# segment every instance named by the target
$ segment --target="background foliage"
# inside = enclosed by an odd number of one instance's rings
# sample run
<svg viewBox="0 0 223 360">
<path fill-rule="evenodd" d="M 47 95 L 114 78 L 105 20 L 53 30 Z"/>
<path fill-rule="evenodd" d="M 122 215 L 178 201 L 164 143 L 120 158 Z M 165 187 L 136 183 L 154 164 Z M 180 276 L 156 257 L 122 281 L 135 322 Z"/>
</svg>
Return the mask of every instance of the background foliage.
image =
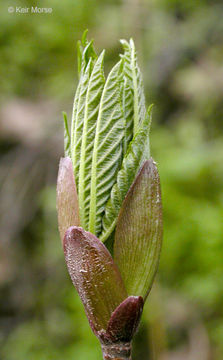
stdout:
<svg viewBox="0 0 223 360">
<path fill-rule="evenodd" d="M 135 360 L 157 360 L 222 359 L 223 315 L 222 305 L 223 297 L 223 192 L 223 149 L 222 120 L 223 70 L 222 66 L 223 42 L 222 2 L 215 0 L 112 0 L 67 0 L 63 1 L 55 0 L 38 1 L 39 7 L 53 7 L 53 14 L 31 15 L 8 14 L 7 6 L 26 6 L 37 5 L 35 1 L 18 0 L 1 4 L 0 21 L 1 28 L 0 37 L 1 104 L 0 117 L 0 227 L 1 231 L 0 258 L 0 358 L 4 360 L 101 359 L 100 349 L 89 327 L 81 304 L 67 274 L 56 224 L 55 187 L 58 162 L 63 150 L 62 109 L 71 113 L 73 97 L 77 81 L 76 43 L 85 28 L 89 28 L 89 37 L 94 37 L 98 50 L 106 49 L 105 66 L 108 71 L 114 63 L 121 49 L 118 39 L 134 37 L 143 74 L 147 102 L 155 104 L 151 136 L 152 156 L 158 161 L 162 185 L 164 216 L 164 243 L 158 278 L 144 312 L 143 323 L 135 341 Z"/>
</svg>

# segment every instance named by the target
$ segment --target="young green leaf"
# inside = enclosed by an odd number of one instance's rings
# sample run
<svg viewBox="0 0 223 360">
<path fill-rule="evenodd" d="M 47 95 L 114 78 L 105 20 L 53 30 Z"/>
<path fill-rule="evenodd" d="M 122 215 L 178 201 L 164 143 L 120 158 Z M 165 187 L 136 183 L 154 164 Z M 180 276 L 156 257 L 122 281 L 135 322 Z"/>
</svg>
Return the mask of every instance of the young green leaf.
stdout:
<svg viewBox="0 0 223 360">
<path fill-rule="evenodd" d="M 143 87 L 142 76 L 138 65 L 136 52 L 134 43 L 131 38 L 129 43 L 125 40 L 121 40 L 121 44 L 123 45 L 124 51 L 124 55 L 121 56 L 125 59 L 124 66 L 124 71 L 125 77 L 129 80 L 128 83 L 132 91 L 134 106 L 134 133 L 135 135 L 140 125 L 144 119 L 146 114 L 145 99 Z"/>
<path fill-rule="evenodd" d="M 129 295 L 133 295 L 142 296 L 145 300 L 151 288 L 158 266 L 160 255 L 162 240 L 162 209 L 159 176 L 155 162 L 151 159 L 146 161 L 139 172 L 124 201 L 118 218 L 115 236 L 114 249 L 114 259 L 119 268 L 126 288 Z"/>
<path fill-rule="evenodd" d="M 80 153 L 79 182 L 79 188 L 78 192 L 79 196 L 79 202 L 80 220 L 81 226 L 88 231 L 89 219 L 90 195 L 91 166 L 92 164 L 92 156 L 95 134 L 96 127 L 96 123 L 98 115 L 99 105 L 103 88 L 105 82 L 103 68 L 104 51 L 103 51 L 96 62 L 94 66 L 89 80 L 88 87 L 85 100 L 85 106 L 83 123 L 83 127 L 81 149 Z"/>
<path fill-rule="evenodd" d="M 74 172 L 77 190 L 79 186 L 79 174 L 80 158 L 81 146 L 83 130 L 84 117 L 86 100 L 88 85 L 90 79 L 92 67 L 92 59 L 90 59 L 87 66 L 85 71 L 81 77 L 79 83 L 76 93 L 74 101 L 74 107 L 72 120 L 71 133 L 71 155 L 74 168 Z"/>
<path fill-rule="evenodd" d="M 131 185 L 134 180 L 139 169 L 142 163 L 148 155 L 149 151 L 146 147 L 148 146 L 148 141 L 150 124 L 151 120 L 151 112 L 152 106 L 150 106 L 147 114 L 142 125 L 129 145 L 128 150 L 123 160 L 122 166 L 118 173 L 116 182 L 112 189 L 110 197 L 106 205 L 105 212 L 103 219 L 103 229 L 100 238 L 101 241 L 106 241 L 114 229 L 117 221 L 118 215 L 124 199 Z"/>
<path fill-rule="evenodd" d="M 99 108 L 99 112 L 97 121 L 93 153 L 91 174 L 91 178 L 89 227 L 89 231 L 95 234 L 99 234 L 101 230 L 101 221 L 105 206 L 110 194 L 111 189 L 115 182 L 122 155 L 122 143 L 124 132 L 124 123 L 121 109 L 120 78 L 122 62 L 117 63 L 108 76 L 102 94 Z"/>
<path fill-rule="evenodd" d="M 109 321 L 113 312 L 122 301 L 128 296 L 121 278 L 119 271 L 107 249 L 95 235 L 85 231 L 79 227 L 70 227 L 67 231 L 64 238 L 64 249 L 65 257 L 69 273 L 73 283 L 77 290 L 82 301 L 83 302 L 88 319 L 93 331 L 98 335 L 103 331 L 105 332 Z"/>
<path fill-rule="evenodd" d="M 86 47 L 88 44 L 87 37 L 88 29 L 87 29 L 83 32 L 82 39 L 77 42 L 77 56 L 78 68 L 78 72 L 80 78 L 82 64 L 83 62 L 83 47 Z"/>
<path fill-rule="evenodd" d="M 72 117 L 71 126 L 71 156 L 74 168 L 74 171 L 77 188 L 78 190 L 78 182 L 80 159 L 80 153 L 82 137 L 83 123 L 85 108 L 85 103 L 89 79 L 95 62 L 97 58 L 97 55 L 94 49 L 93 44 L 93 39 L 90 43 L 86 39 L 87 31 L 85 31 L 83 35 L 82 42 L 78 42 L 78 61 L 79 73 L 80 77 L 77 89 L 75 94 L 74 101 Z"/>
<path fill-rule="evenodd" d="M 132 90 L 129 83 L 129 79 L 125 77 L 124 77 L 122 85 L 122 106 L 125 122 L 123 144 L 123 154 L 126 154 L 127 150 L 129 144 L 132 139 L 133 135 L 134 112 L 133 97 L 133 95 Z"/>
<path fill-rule="evenodd" d="M 79 77 L 83 74 L 90 59 L 95 60 L 97 59 L 97 55 L 94 48 L 93 44 L 93 40 L 92 39 L 89 43 L 88 40 L 86 38 L 88 30 L 83 33 L 82 40 L 83 41 L 78 41 L 77 45 L 77 49 L 78 67 L 78 71 Z"/>
<path fill-rule="evenodd" d="M 72 163 L 71 159 L 69 157 L 65 157 L 60 160 L 58 176 L 57 183 L 57 202 L 58 222 L 61 241 L 63 241 L 64 236 L 65 232 L 70 226 L 74 225 L 79 226 L 79 217 L 78 202 L 77 193 L 76 189 Z"/>
<path fill-rule="evenodd" d="M 64 112 L 63 111 L 64 128 L 64 152 L 65 156 L 69 156 L 70 158 L 70 136 L 68 124 L 67 114 Z"/>
</svg>

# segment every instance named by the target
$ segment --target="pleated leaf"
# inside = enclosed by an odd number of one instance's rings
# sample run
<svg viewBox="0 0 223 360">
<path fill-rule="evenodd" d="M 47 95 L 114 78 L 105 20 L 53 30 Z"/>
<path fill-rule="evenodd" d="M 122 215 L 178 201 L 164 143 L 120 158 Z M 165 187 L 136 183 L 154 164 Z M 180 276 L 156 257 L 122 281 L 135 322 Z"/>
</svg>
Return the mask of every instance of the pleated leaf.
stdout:
<svg viewBox="0 0 223 360">
<path fill-rule="evenodd" d="M 134 43 L 132 39 L 130 39 L 129 43 L 125 40 L 121 40 L 121 44 L 123 45 L 124 50 L 124 54 L 123 56 L 125 61 L 124 64 L 124 71 L 125 77 L 129 80 L 128 83 L 132 91 L 134 107 L 134 134 L 136 134 L 139 126 L 145 118 L 146 113 L 145 100 L 142 77 L 137 60 L 137 56 Z"/>
<path fill-rule="evenodd" d="M 122 144 L 124 132 L 124 121 L 121 109 L 120 78 L 122 62 L 118 62 L 114 67 L 109 74 L 104 87 L 101 98 L 96 128 L 95 138 L 93 152 L 91 176 L 90 204 L 89 231 L 97 235 L 101 230 L 101 226 L 102 216 L 113 185 L 116 180 L 117 172 L 120 166 L 122 155 Z"/>
<path fill-rule="evenodd" d="M 95 64 L 93 69 L 89 80 L 87 92 L 85 100 L 85 108 L 83 124 L 83 128 L 81 148 L 80 155 L 79 180 L 79 202 L 80 220 L 81 226 L 88 231 L 89 219 L 90 197 L 90 183 L 91 177 L 92 155 L 95 136 L 96 124 L 99 108 L 100 100 L 104 85 L 105 81 L 104 77 L 103 66 L 104 52 L 102 52 Z"/>
<path fill-rule="evenodd" d="M 123 147 L 123 153 L 124 155 L 127 151 L 128 146 L 133 137 L 133 133 L 134 115 L 134 102 L 133 93 L 129 83 L 129 80 L 125 77 L 124 76 L 122 87 L 122 106 L 125 124 L 124 130 Z"/>
<path fill-rule="evenodd" d="M 122 301 L 127 297 L 127 293 L 120 275 L 119 271 L 106 247 L 102 243 L 95 235 L 85 231 L 79 227 L 72 227 L 67 230 L 64 239 L 64 249 L 65 257 L 69 273 L 73 283 L 77 290 L 85 308 L 85 311 L 91 326 L 96 335 L 100 335 L 101 332 L 105 332 L 109 321 L 113 312 Z"/>
<path fill-rule="evenodd" d="M 80 153 L 81 147 L 83 126 L 83 122 L 85 109 L 85 103 L 88 85 L 92 69 L 97 58 L 97 55 L 94 48 L 93 44 L 93 40 L 89 42 L 86 40 L 87 32 L 86 30 L 83 35 L 82 40 L 78 42 L 78 63 L 79 75 L 80 77 L 77 89 L 75 94 L 73 108 L 71 126 L 71 142 L 70 146 L 71 150 L 71 156 L 74 168 L 75 179 L 77 188 L 78 190 L 79 180 Z"/>
<path fill-rule="evenodd" d="M 129 295 L 142 296 L 145 300 L 151 288 L 158 266 L 160 255 L 162 240 L 162 208 L 159 176 L 156 165 L 151 157 L 150 160 L 146 161 L 139 172 L 124 201 L 118 218 L 115 236 L 114 249 L 114 261 L 118 266 L 127 291 Z"/>
<path fill-rule="evenodd" d="M 79 188 L 79 178 L 80 156 L 82 139 L 85 108 L 88 85 L 90 79 L 92 68 L 92 59 L 90 59 L 85 71 L 81 77 L 78 86 L 75 96 L 73 113 L 71 129 L 71 152 L 72 160 L 74 168 L 74 172 L 77 189 Z"/>
<path fill-rule="evenodd" d="M 148 156 L 148 144 L 149 130 L 151 119 L 151 112 L 152 106 L 150 106 L 147 114 L 142 125 L 129 145 L 128 150 L 123 160 L 122 166 L 118 173 L 116 182 L 112 189 L 110 197 L 106 205 L 105 212 L 103 219 L 103 229 L 100 238 L 101 241 L 106 241 L 113 231 L 117 222 L 118 215 L 124 199 L 132 183 L 133 182 L 142 163 Z"/>
<path fill-rule="evenodd" d="M 65 232 L 69 227 L 73 225 L 77 226 L 80 224 L 79 219 L 78 201 L 72 163 L 71 159 L 69 157 L 65 157 L 60 160 L 58 176 L 57 183 L 57 201 L 58 223 L 61 240 L 62 242 L 64 237 Z"/>
</svg>

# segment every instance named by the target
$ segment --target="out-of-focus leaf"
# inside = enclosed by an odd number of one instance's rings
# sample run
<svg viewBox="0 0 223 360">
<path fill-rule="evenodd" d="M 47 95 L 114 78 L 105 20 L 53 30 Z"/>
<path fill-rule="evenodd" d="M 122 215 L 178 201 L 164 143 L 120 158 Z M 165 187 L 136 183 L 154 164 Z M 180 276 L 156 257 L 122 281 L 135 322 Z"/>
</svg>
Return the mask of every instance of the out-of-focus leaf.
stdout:
<svg viewBox="0 0 223 360">
<path fill-rule="evenodd" d="M 77 42 L 77 51 L 78 69 L 79 77 L 83 74 L 90 59 L 95 60 L 97 59 L 97 55 L 94 48 L 93 44 L 93 40 L 92 39 L 89 43 L 88 41 L 86 37 L 87 37 L 87 34 L 88 30 L 85 30 L 82 37 L 82 40 Z"/>
<path fill-rule="evenodd" d="M 73 225 L 78 226 L 79 224 L 79 218 L 78 201 L 72 163 L 71 159 L 69 157 L 61 158 L 60 162 L 57 183 L 57 201 L 58 223 L 61 240 L 62 242 L 64 237 L 65 232 L 69 227 Z"/>
<path fill-rule="evenodd" d="M 95 235 L 85 231 L 79 227 L 71 227 L 66 232 L 64 239 L 64 252 L 69 273 L 74 284 L 84 305 L 89 322 L 94 332 L 98 335 L 106 330 L 109 321 L 113 312 L 120 303 L 127 297 L 127 293 L 120 275 L 119 271 L 106 247 L 103 244 Z"/>
<path fill-rule="evenodd" d="M 157 168 L 152 158 L 146 161 L 140 170 L 136 179 L 127 194 L 120 211 L 118 218 L 115 236 L 114 249 L 114 259 L 118 266 L 120 271 L 126 288 L 129 295 L 139 295 L 146 298 L 152 285 L 157 269 L 159 261 L 162 241 L 162 210 L 160 184 Z"/>
<path fill-rule="evenodd" d="M 142 78 L 142 76 L 138 65 L 136 52 L 134 43 L 132 38 L 129 43 L 125 40 L 121 40 L 121 44 L 123 45 L 124 51 L 124 55 L 121 56 L 125 59 L 124 66 L 124 73 L 132 92 L 134 107 L 134 136 L 136 133 L 140 125 L 143 121 L 146 115 L 145 99 Z"/>
<path fill-rule="evenodd" d="M 70 136 L 68 124 L 67 114 L 64 112 L 63 111 L 64 128 L 64 153 L 66 157 L 69 156 L 70 156 Z"/>
<path fill-rule="evenodd" d="M 97 121 L 93 153 L 91 177 L 90 203 L 89 226 L 89 231 L 98 235 L 101 231 L 101 224 L 106 202 L 107 202 L 113 185 L 116 180 L 117 172 L 120 166 L 122 155 L 122 143 L 124 132 L 124 123 L 121 108 L 120 79 L 122 67 L 122 61 L 121 61 L 115 65 L 109 74 L 104 87 L 101 98 L 98 117 Z"/>
<path fill-rule="evenodd" d="M 144 302 L 142 296 L 130 296 L 124 300 L 115 310 L 112 315 L 107 328 L 107 332 L 106 332 L 113 342 L 129 342 L 132 338 L 137 329 L 141 316 L 143 308 Z"/>
<path fill-rule="evenodd" d="M 86 29 L 83 33 L 81 41 L 79 40 L 77 43 L 77 56 L 78 70 L 79 77 L 81 73 L 81 70 L 83 62 L 83 47 L 86 47 L 87 43 L 88 45 L 87 38 L 88 29 Z"/>
<path fill-rule="evenodd" d="M 94 66 L 89 80 L 88 87 L 85 100 L 85 106 L 83 124 L 83 130 L 80 157 L 79 179 L 78 200 L 79 198 L 80 225 L 86 230 L 88 230 L 89 218 L 90 196 L 91 173 L 92 157 L 95 135 L 96 124 L 97 120 L 100 100 L 103 88 L 105 82 L 103 68 L 104 51 L 103 51 L 96 62 Z"/>
<path fill-rule="evenodd" d="M 105 212 L 103 219 L 103 228 L 102 235 L 99 237 L 102 242 L 106 241 L 111 234 L 115 227 L 120 209 L 122 205 L 124 199 L 131 185 L 135 178 L 138 171 L 144 160 L 148 159 L 148 153 L 149 149 L 147 149 L 148 143 L 149 131 L 151 120 L 151 112 L 152 106 L 150 106 L 148 110 L 148 114 L 144 120 L 142 125 L 129 145 L 128 150 L 123 160 L 122 166 L 117 176 L 117 181 L 113 187 L 111 193 L 110 197 L 106 205 Z"/>
</svg>

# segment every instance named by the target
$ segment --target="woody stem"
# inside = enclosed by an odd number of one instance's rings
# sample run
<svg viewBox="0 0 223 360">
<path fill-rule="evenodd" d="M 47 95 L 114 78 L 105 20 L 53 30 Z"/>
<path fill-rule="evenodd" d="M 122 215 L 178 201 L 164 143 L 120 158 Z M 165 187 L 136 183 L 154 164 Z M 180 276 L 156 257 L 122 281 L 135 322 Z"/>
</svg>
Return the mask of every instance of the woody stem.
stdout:
<svg viewBox="0 0 223 360">
<path fill-rule="evenodd" d="M 103 357 L 104 360 L 131 360 L 131 343 L 113 343 L 111 344 L 101 344 L 102 349 Z"/>
</svg>

